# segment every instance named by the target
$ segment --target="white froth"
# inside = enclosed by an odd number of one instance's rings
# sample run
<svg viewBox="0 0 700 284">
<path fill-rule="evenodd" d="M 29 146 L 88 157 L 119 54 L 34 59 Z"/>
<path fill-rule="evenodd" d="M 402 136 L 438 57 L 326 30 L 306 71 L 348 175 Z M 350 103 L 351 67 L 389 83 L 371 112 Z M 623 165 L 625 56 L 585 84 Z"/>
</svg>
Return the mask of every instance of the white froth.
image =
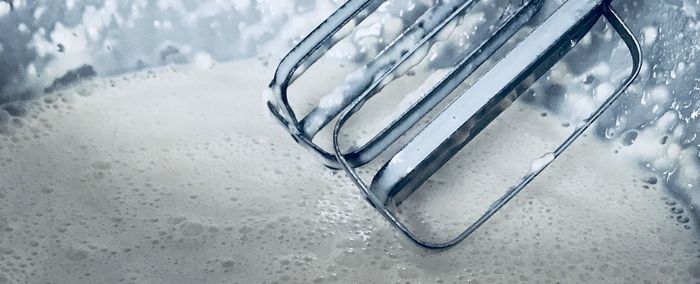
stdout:
<svg viewBox="0 0 700 284">
<path fill-rule="evenodd" d="M 540 171 L 550 164 L 555 158 L 554 154 L 552 153 L 548 153 L 537 159 L 532 162 L 530 166 L 530 170 L 529 173 L 535 173 Z"/>
<path fill-rule="evenodd" d="M 0 17 L 4 16 L 10 12 L 11 8 L 10 4 L 7 2 L 0 2 Z"/>
<path fill-rule="evenodd" d="M 656 41 L 658 36 L 658 28 L 654 26 L 648 26 L 643 29 L 643 41 L 644 45 L 649 46 L 653 45 Z"/>
<path fill-rule="evenodd" d="M 208 53 L 204 52 L 197 52 L 193 57 L 193 62 L 194 66 L 200 69 L 208 69 L 213 67 L 214 65 L 214 61 L 212 57 Z"/>
</svg>

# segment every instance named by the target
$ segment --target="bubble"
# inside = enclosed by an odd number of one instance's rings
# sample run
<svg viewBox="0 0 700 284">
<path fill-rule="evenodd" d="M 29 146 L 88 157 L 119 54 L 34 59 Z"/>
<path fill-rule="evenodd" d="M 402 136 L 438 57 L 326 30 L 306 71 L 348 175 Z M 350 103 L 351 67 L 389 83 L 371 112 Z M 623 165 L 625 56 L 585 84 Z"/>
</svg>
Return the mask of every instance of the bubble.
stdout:
<svg viewBox="0 0 700 284">
<path fill-rule="evenodd" d="M 643 181 L 646 183 L 653 185 L 657 184 L 658 180 L 656 177 L 652 176 L 647 178 Z"/>
<path fill-rule="evenodd" d="M 195 236 L 199 235 L 204 231 L 204 227 L 202 224 L 188 221 L 188 222 L 183 223 L 181 227 L 181 231 L 184 236 Z"/>
<path fill-rule="evenodd" d="M 93 163 L 92 162 L 92 167 L 99 170 L 107 170 L 111 168 L 111 164 L 109 162 L 103 161 L 97 161 Z"/>
<path fill-rule="evenodd" d="M 616 133 L 615 134 L 615 130 L 611 128 L 607 128 L 606 130 L 605 128 L 605 137 L 609 139 L 610 139 L 614 138 Z"/>
<path fill-rule="evenodd" d="M 336 263 L 342 266 L 350 268 L 356 268 L 360 266 L 364 261 L 363 257 L 359 254 L 353 249 L 345 249 L 338 254 L 334 259 Z"/>
<path fill-rule="evenodd" d="M 406 267 L 399 267 L 398 270 L 398 274 L 400 278 L 405 279 L 416 279 L 418 276 L 417 271 L 414 269 L 413 269 Z"/>
<path fill-rule="evenodd" d="M 171 217 L 167 218 L 166 222 L 169 224 L 174 225 L 179 224 L 187 219 L 186 218 L 186 217 L 181 216 L 177 216 L 175 217 Z"/>
<path fill-rule="evenodd" d="M 670 210 L 672 214 L 676 215 L 680 214 L 684 212 L 684 209 L 679 207 L 672 207 Z"/>
<path fill-rule="evenodd" d="M 625 146 L 629 146 L 633 144 L 637 138 L 638 137 L 638 133 L 635 131 L 629 131 L 622 135 L 621 140 L 622 138 L 622 144 Z"/>
<path fill-rule="evenodd" d="M 689 217 L 682 215 L 680 215 L 676 217 L 677 222 L 684 224 L 689 222 Z"/>
<path fill-rule="evenodd" d="M 9 103 L 2 106 L 2 109 L 6 111 L 10 116 L 17 117 L 22 117 L 26 116 L 27 112 L 26 107 L 19 103 Z"/>
<path fill-rule="evenodd" d="M 225 260 L 221 262 L 221 264 L 222 268 L 227 269 L 228 269 L 232 268 L 235 264 L 236 263 L 232 260 Z"/>
<path fill-rule="evenodd" d="M 88 257 L 88 252 L 84 250 L 76 248 L 70 248 L 66 253 L 66 257 L 68 260 L 75 261 L 79 261 L 83 260 Z"/>
</svg>

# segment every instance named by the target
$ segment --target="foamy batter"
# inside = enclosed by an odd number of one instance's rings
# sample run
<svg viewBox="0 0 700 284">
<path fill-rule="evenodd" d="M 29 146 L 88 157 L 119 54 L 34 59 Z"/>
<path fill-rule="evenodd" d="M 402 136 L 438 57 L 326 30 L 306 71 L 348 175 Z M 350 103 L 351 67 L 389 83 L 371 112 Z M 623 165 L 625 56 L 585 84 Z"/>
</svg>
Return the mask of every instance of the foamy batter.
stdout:
<svg viewBox="0 0 700 284">
<path fill-rule="evenodd" d="M 700 282 L 700 262 L 696 230 L 687 228 L 688 216 L 649 174 L 638 170 L 638 164 L 614 153 L 617 147 L 585 136 L 475 234 L 453 249 L 437 252 L 421 250 L 404 239 L 368 205 L 345 175 L 326 169 L 298 145 L 268 115 L 261 96 L 274 68 L 263 59 L 217 64 L 205 59 L 194 65 L 169 67 L 84 83 L 34 102 L 26 117 L 16 119 L 0 140 L 0 283 L 183 283 L 318 283 L 337 282 L 376 283 L 399 282 L 403 283 L 586 282 Z M 515 149 L 524 141 L 535 141 L 540 133 L 564 128 L 556 121 L 522 105 L 518 111 L 510 112 L 507 118 L 539 121 L 544 123 L 515 128 L 501 122 L 486 130 L 484 137 L 507 131 L 520 139 L 494 139 L 487 144 L 476 141 L 470 159 L 477 161 L 511 161 L 513 165 L 530 164 L 531 158 L 488 148 Z M 503 187 L 499 174 L 526 172 L 528 168 L 489 168 L 488 162 L 483 168 L 441 173 L 442 178 L 480 190 Z M 455 201 L 441 204 L 441 210 L 454 213 L 466 211 L 459 198 L 435 197 Z M 473 173 L 482 171 L 492 173 L 475 181 Z"/>
</svg>

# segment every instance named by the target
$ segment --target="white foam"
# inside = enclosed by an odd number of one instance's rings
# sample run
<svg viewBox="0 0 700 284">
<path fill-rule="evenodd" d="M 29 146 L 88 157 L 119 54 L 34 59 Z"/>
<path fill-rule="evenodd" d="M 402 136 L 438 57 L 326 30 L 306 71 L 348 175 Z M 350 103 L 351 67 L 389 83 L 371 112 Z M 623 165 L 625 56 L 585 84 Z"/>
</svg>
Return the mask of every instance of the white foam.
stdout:
<svg viewBox="0 0 700 284">
<path fill-rule="evenodd" d="M 0 136 L 0 217 L 1 250 L 0 277 L 8 282 L 90 282 L 94 283 L 133 282 L 396 282 L 498 282 L 531 281 L 591 282 L 698 281 L 696 233 L 683 227 L 688 215 L 666 194 L 662 184 L 643 183 L 650 177 L 638 169 L 636 163 L 612 152 L 616 149 L 591 137 L 581 139 L 532 184 L 467 241 L 450 250 L 434 253 L 419 250 L 399 236 L 360 196 L 352 183 L 343 175 L 324 168 L 289 138 L 287 133 L 270 119 L 259 98 L 274 67 L 252 59 L 200 69 L 196 66 L 170 67 L 88 82 L 37 101 L 13 136 Z M 474 144 L 476 154 L 465 156 L 463 165 L 473 165 L 477 161 L 492 161 L 483 170 L 494 175 L 479 176 L 480 169 L 468 167 L 446 176 L 455 184 L 468 185 L 473 191 L 502 188 L 503 177 L 527 171 L 528 157 L 494 149 L 516 149 L 524 142 L 537 142 L 538 136 L 558 123 L 528 108 L 508 114 L 508 121 L 528 121 L 533 111 L 541 123 L 528 123 L 522 128 L 511 128 L 510 123 L 498 123 L 481 138 L 507 132 L 518 139 L 486 139 Z M 437 209 L 455 214 L 469 208 L 463 202 L 489 202 L 436 193 L 430 198 L 443 201 Z"/>
<path fill-rule="evenodd" d="M 10 4 L 7 2 L 0 2 L 0 17 L 7 15 L 10 12 L 11 8 Z"/>
<path fill-rule="evenodd" d="M 654 26 L 648 26 L 643 29 L 643 41 L 644 45 L 649 46 L 653 45 L 656 41 L 658 36 L 658 28 Z"/>
<path fill-rule="evenodd" d="M 552 162 L 555 158 L 554 154 L 552 153 L 548 153 L 537 159 L 532 162 L 530 166 L 530 173 L 534 173 L 538 172 L 542 170 Z"/>
</svg>

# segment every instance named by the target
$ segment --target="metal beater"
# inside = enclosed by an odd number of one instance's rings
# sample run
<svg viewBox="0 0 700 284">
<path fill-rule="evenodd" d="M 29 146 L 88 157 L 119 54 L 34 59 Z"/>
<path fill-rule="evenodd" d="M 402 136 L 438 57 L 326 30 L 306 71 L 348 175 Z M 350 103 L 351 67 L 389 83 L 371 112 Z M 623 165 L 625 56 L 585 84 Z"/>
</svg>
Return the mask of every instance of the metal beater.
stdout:
<svg viewBox="0 0 700 284">
<path fill-rule="evenodd" d="M 342 38 L 339 32 L 347 25 L 360 23 L 386 0 L 349 0 L 297 45 L 280 63 L 270 86 L 272 94 L 267 104 L 274 116 L 284 125 L 295 140 L 320 156 L 326 166 L 345 170 L 373 207 L 414 243 L 426 248 L 441 249 L 453 246 L 469 236 L 526 186 L 583 133 L 606 110 L 618 99 L 640 73 L 643 54 L 638 41 L 612 7 L 609 0 L 569 0 L 560 7 L 446 108 L 384 164 L 368 185 L 355 170 L 376 158 L 443 100 L 523 27 L 542 7 L 544 0 L 524 0 L 514 9 L 508 9 L 491 35 L 454 66 L 447 75 L 365 144 L 343 152 L 339 142 L 339 133 L 349 118 L 361 108 L 366 101 L 391 80 L 391 73 L 427 43 L 451 21 L 467 13 L 480 0 L 439 0 L 385 49 L 362 68 L 361 76 L 354 76 L 346 89 L 328 94 L 306 117 L 298 119 L 287 98 L 287 90 L 290 84 Z M 477 135 L 529 87 L 538 78 L 545 73 L 582 39 L 601 17 L 605 18 L 626 44 L 632 58 L 632 72 L 603 104 L 578 126 L 575 131 L 552 152 L 544 156 L 516 186 L 512 187 L 457 237 L 444 243 L 433 243 L 418 238 L 396 215 L 395 208 Z M 332 153 L 312 141 L 316 134 L 334 120 Z"/>
</svg>

